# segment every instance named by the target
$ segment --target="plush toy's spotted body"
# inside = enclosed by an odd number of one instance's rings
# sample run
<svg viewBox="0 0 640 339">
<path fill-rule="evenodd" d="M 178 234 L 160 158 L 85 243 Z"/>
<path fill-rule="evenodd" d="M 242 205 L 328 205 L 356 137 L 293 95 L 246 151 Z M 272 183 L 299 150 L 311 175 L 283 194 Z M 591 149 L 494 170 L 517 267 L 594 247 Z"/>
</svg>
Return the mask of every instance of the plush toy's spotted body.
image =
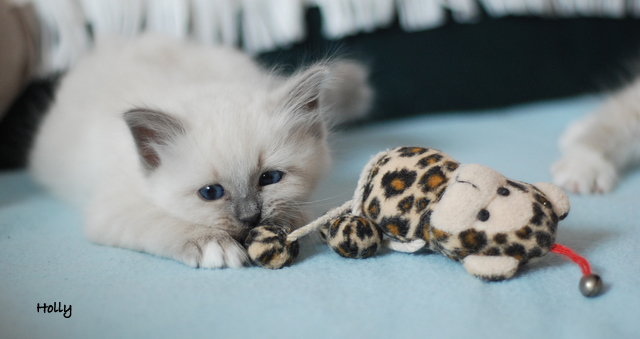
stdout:
<svg viewBox="0 0 640 339">
<path fill-rule="evenodd" d="M 375 222 L 392 242 L 421 244 L 408 250 L 426 249 L 440 253 L 454 260 L 461 261 L 471 255 L 487 257 L 509 257 L 515 259 L 510 265 L 521 265 L 548 252 L 554 243 L 559 216 L 554 212 L 553 206 L 542 191 L 534 185 L 510 180 L 490 169 L 480 165 L 461 165 L 445 153 L 433 149 L 417 147 L 401 147 L 381 153 L 373 158 L 360 180 L 362 199 L 359 207 L 361 215 Z M 499 272 L 477 273 L 482 278 L 492 280 L 508 278 L 516 269 L 503 274 Z"/>
<path fill-rule="evenodd" d="M 415 147 L 403 147 L 381 154 L 373 160 L 375 164 L 368 173 L 363 192 L 363 202 L 361 209 L 362 214 L 377 223 L 385 234 L 396 240 L 404 242 L 420 238 L 426 240 L 428 247 L 430 236 L 429 219 L 432 204 L 437 201 L 446 187 L 452 173 L 460 164 L 442 152 L 431 149 Z"/>
</svg>

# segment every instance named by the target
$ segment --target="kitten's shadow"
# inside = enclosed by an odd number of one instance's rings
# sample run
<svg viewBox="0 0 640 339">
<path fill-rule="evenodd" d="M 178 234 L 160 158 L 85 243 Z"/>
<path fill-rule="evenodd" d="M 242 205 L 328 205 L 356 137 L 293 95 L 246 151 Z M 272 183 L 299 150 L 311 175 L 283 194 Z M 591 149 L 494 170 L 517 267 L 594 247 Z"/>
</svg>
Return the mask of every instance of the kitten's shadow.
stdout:
<svg viewBox="0 0 640 339">
<path fill-rule="evenodd" d="M 34 183 L 30 176 L 25 171 L 8 171 L 4 172 L 0 172 L 0 207 L 16 204 L 20 202 L 28 199 L 36 195 L 43 194 L 45 191 Z"/>
<path fill-rule="evenodd" d="M 317 256 L 322 254 L 331 252 L 331 254 L 335 254 L 331 248 L 322 240 L 317 232 L 313 232 L 313 233 L 299 240 L 300 252 L 295 261 L 298 262 L 304 262 L 309 260 Z"/>
</svg>

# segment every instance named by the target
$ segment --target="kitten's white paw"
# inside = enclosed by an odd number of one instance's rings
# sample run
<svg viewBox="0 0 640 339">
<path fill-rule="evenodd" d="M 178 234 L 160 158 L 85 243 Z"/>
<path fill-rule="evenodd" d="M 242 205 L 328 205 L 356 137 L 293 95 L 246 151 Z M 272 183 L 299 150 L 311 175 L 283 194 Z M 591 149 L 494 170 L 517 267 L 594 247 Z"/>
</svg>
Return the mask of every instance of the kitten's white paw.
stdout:
<svg viewBox="0 0 640 339">
<path fill-rule="evenodd" d="M 225 233 L 215 232 L 211 233 L 198 234 L 192 237 L 187 241 L 181 254 L 179 260 L 190 266 L 204 268 L 222 268 L 226 267 L 233 268 L 239 268 L 245 266 L 249 261 L 247 253 L 243 246 Z"/>
<path fill-rule="evenodd" d="M 587 149 L 572 149 L 562 158 L 552 166 L 551 171 L 553 177 L 554 183 L 568 191 L 581 194 L 602 193 L 610 192 L 614 187 L 617 181 L 617 173 L 616 169 L 612 163 L 597 152 Z"/>
<path fill-rule="evenodd" d="M 222 267 L 239 268 L 244 266 L 244 264 L 248 262 L 248 257 L 245 249 L 238 244 L 230 244 L 225 246 L 215 241 L 210 241 L 205 247 L 202 255 L 200 267 L 205 268 L 217 268 Z"/>
</svg>

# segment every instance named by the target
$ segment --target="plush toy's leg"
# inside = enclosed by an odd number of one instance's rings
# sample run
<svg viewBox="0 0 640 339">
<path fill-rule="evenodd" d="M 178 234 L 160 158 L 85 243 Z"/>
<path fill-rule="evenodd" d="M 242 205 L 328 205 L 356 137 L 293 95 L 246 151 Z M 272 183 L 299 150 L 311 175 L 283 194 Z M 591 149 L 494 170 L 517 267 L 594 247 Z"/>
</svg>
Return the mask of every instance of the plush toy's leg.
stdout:
<svg viewBox="0 0 640 339">
<path fill-rule="evenodd" d="M 352 258 L 367 258 L 374 255 L 381 246 L 382 235 L 381 231 L 376 223 L 366 218 L 349 214 L 344 214 L 332 220 L 321 228 L 321 234 L 323 238 L 334 251 L 343 257 Z"/>
<path fill-rule="evenodd" d="M 513 257 L 503 256 L 489 256 L 469 255 L 463 259 L 463 265 L 468 273 L 485 280 L 494 281 L 509 279 L 514 275 L 519 265 L 519 261 Z"/>
<path fill-rule="evenodd" d="M 258 226 L 250 231 L 245 241 L 245 246 L 252 262 L 264 268 L 275 269 L 279 269 L 285 266 L 289 266 L 299 253 L 299 245 L 296 240 L 290 241 L 287 238 L 287 233 L 283 226 Z"/>
<path fill-rule="evenodd" d="M 383 243 L 386 247 L 392 250 L 402 252 L 408 253 L 412 253 L 424 248 L 426 244 L 426 241 L 422 239 L 417 239 L 410 242 L 400 242 L 389 239 L 386 239 Z"/>
</svg>

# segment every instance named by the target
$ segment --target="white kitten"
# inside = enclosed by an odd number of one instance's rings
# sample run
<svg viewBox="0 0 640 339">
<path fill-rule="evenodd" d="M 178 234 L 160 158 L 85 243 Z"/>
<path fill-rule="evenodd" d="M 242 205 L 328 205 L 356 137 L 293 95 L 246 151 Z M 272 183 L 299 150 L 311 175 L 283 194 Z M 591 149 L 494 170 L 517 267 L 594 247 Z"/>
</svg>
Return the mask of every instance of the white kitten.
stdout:
<svg viewBox="0 0 640 339">
<path fill-rule="evenodd" d="M 640 160 L 640 78 L 634 83 L 608 98 L 599 109 L 582 119 L 572 123 L 566 130 L 560 139 L 559 144 L 564 156 L 552 166 L 551 170 L 555 183 L 569 191 L 583 194 L 608 192 L 613 189 L 619 177 L 626 169 L 637 164 Z"/>
<path fill-rule="evenodd" d="M 246 250 L 240 245 L 250 228 L 259 224 L 277 223 L 294 228 L 306 221 L 305 201 L 330 163 L 326 127 L 334 120 L 363 113 L 367 108 L 371 95 L 363 66 L 348 62 L 324 62 L 288 77 L 264 70 L 244 54 L 230 49 L 199 46 L 147 35 L 132 41 L 108 39 L 99 42 L 92 53 L 73 68 L 62 81 L 53 106 L 40 127 L 30 158 L 30 171 L 36 179 L 56 194 L 83 207 L 86 213 L 86 233 L 90 240 L 100 244 L 128 248 L 178 260 L 192 266 L 210 268 L 243 266 L 247 261 Z"/>
</svg>

